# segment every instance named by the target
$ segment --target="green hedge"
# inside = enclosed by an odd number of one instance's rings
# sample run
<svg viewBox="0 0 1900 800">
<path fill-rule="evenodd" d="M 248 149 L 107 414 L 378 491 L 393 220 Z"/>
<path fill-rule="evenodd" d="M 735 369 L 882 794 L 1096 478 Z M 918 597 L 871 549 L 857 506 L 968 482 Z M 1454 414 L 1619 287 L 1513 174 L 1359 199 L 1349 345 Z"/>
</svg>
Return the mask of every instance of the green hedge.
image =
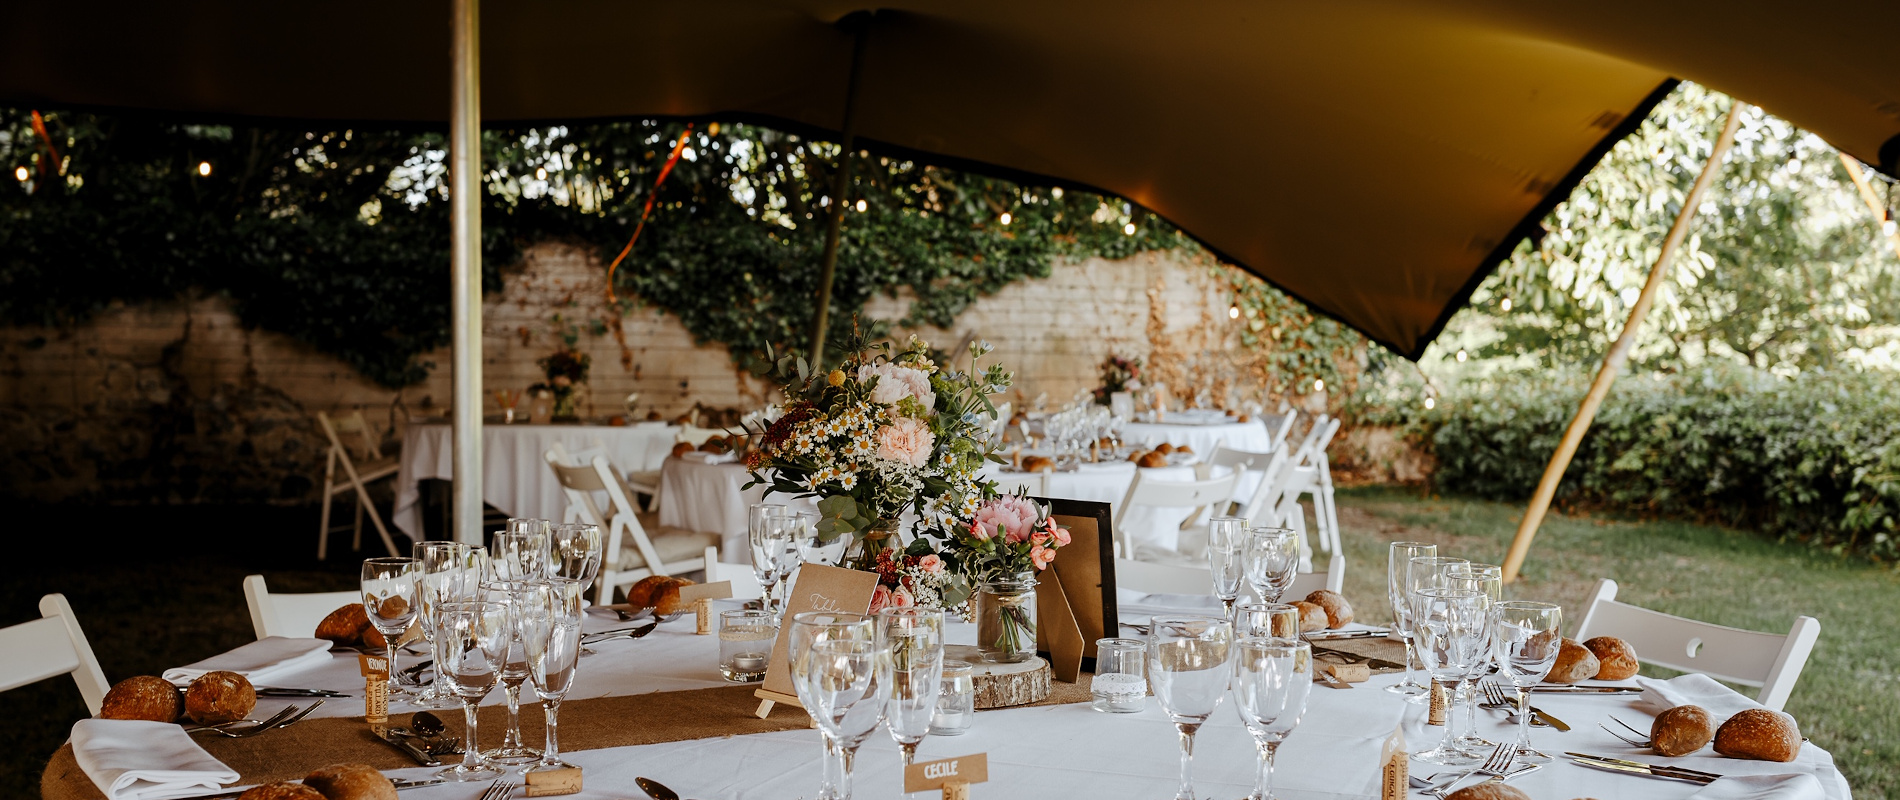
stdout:
<svg viewBox="0 0 1900 800">
<path fill-rule="evenodd" d="M 1625 376 L 1616 383 L 1561 483 L 1558 500 L 1650 513 L 1697 517 L 1765 531 L 1813 546 L 1889 560 L 1900 558 L 1900 396 L 1893 376 L 1881 373 L 1809 373 L 1792 380 L 1741 368 L 1714 367 L 1668 376 Z M 1466 384 L 1446 393 L 1433 412 L 1411 415 L 1415 432 L 1437 458 L 1434 486 L 1441 491 L 1517 501 L 1530 496 L 1587 386 L 1587 377 L 1534 374 Z"/>
</svg>

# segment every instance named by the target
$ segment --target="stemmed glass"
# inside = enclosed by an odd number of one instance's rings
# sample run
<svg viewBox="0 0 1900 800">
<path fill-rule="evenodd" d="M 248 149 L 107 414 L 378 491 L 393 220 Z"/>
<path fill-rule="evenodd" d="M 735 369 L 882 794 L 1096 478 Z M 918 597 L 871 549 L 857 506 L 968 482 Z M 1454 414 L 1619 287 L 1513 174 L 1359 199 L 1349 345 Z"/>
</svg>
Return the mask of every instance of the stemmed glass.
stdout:
<svg viewBox="0 0 1900 800">
<path fill-rule="evenodd" d="M 504 645 L 499 677 L 503 685 L 507 717 L 507 725 L 501 745 L 482 753 L 483 758 L 491 763 L 513 766 L 531 763 L 541 760 L 543 753 L 523 743 L 519 722 L 520 693 L 522 684 L 529 678 L 530 670 L 520 624 L 522 605 L 535 584 L 525 581 L 497 581 L 483 587 L 485 599 L 502 604 L 508 613 L 509 632 Z"/>
<path fill-rule="evenodd" d="M 878 684 L 889 688 L 884 707 L 884 715 L 889 733 L 900 747 L 904 766 L 913 762 L 916 749 L 928 732 L 941 690 L 941 677 L 944 652 L 943 611 L 911 607 L 881 609 L 876 620 L 875 642 L 878 655 Z"/>
<path fill-rule="evenodd" d="M 441 604 L 464 599 L 471 580 L 478 580 L 481 561 L 474 557 L 483 553 L 464 543 L 443 541 L 416 542 L 412 551 L 418 563 L 419 601 L 418 627 L 424 640 L 433 646 L 435 630 L 435 618 Z M 449 708 L 459 703 L 446 686 L 446 682 L 433 682 L 414 697 L 415 704 L 424 708 Z M 470 577 L 471 568 L 476 570 L 474 578 Z"/>
<path fill-rule="evenodd" d="M 873 619 L 864 615 L 829 612 L 807 612 L 795 615 L 788 650 L 793 681 L 800 701 L 820 728 L 826 746 L 825 777 L 817 796 L 821 800 L 850 800 L 851 776 L 855 752 L 882 719 L 885 689 L 877 673 L 878 658 Z"/>
<path fill-rule="evenodd" d="M 770 575 L 772 580 L 768 581 L 768 573 L 761 561 L 759 537 L 768 519 L 785 515 L 789 512 L 785 505 L 773 503 L 759 503 L 748 506 L 748 544 L 756 577 L 760 583 L 763 593 L 761 608 L 769 611 L 773 610 L 772 587 L 776 580 L 776 561 L 771 561 Z"/>
<path fill-rule="evenodd" d="M 1413 594 L 1413 624 L 1421 658 L 1434 681 L 1446 684 L 1449 691 L 1455 693 L 1478 657 L 1478 648 L 1483 640 L 1482 632 L 1487 620 L 1488 601 L 1481 592 L 1441 588 L 1423 588 Z M 1480 759 L 1455 747 L 1455 727 L 1448 716 L 1445 734 L 1434 748 L 1412 754 L 1414 758 L 1442 765 L 1455 766 L 1477 763 Z"/>
<path fill-rule="evenodd" d="M 589 523 L 572 523 L 552 526 L 549 536 L 549 560 L 546 574 L 548 578 L 579 582 L 583 595 L 591 587 L 601 567 L 604 550 L 602 531 L 599 526 Z"/>
<path fill-rule="evenodd" d="M 836 566 L 843 553 L 846 537 L 842 536 L 834 536 L 829 542 L 820 540 L 817 533 L 818 515 L 808 511 L 791 513 L 798 525 L 796 537 L 800 564 L 813 563 L 829 566 Z"/>
<path fill-rule="evenodd" d="M 437 771 L 436 776 L 453 781 L 486 780 L 499 777 L 503 771 L 484 763 L 478 747 L 477 726 L 477 708 L 480 701 L 496 684 L 511 634 L 507 606 L 498 602 L 474 601 L 443 604 L 438 616 L 435 652 L 437 672 L 461 699 L 465 713 L 464 758 L 462 764 Z"/>
<path fill-rule="evenodd" d="M 517 627 L 525 649 L 531 683 L 543 706 L 546 724 L 546 736 L 543 756 L 533 769 L 555 769 L 571 766 L 559 759 L 558 718 L 560 705 L 576 674 L 580 650 L 581 618 L 585 588 L 580 581 L 552 579 L 544 583 L 533 585 L 519 600 L 516 607 L 518 622 Z"/>
<path fill-rule="evenodd" d="M 1310 644 L 1295 639 L 1248 637 L 1236 641 L 1232 689 L 1236 708 L 1243 723 L 1255 739 L 1261 757 L 1254 790 L 1247 800 L 1271 800 L 1272 774 L 1277 747 L 1300 722 L 1312 687 L 1314 669 Z"/>
<path fill-rule="evenodd" d="M 785 555 L 779 566 L 777 584 L 783 587 L 782 594 L 789 599 L 792 574 L 804 563 L 804 556 L 816 534 L 815 527 L 820 517 L 815 513 L 807 511 L 788 511 L 784 514 L 789 520 L 790 528 Z"/>
<path fill-rule="evenodd" d="M 1411 620 L 1409 591 L 1406 585 L 1406 575 L 1412 558 L 1436 556 L 1436 544 L 1417 542 L 1392 542 L 1389 548 L 1388 579 L 1388 598 L 1393 617 L 1393 628 L 1403 639 L 1406 651 L 1404 679 L 1399 683 L 1386 687 L 1387 691 L 1407 696 L 1415 701 L 1428 695 L 1429 688 L 1419 683 L 1412 666 L 1415 652 Z"/>
<path fill-rule="evenodd" d="M 1246 530 L 1245 568 L 1246 578 L 1263 602 L 1276 604 L 1295 578 L 1299 561 L 1299 540 L 1297 532 L 1284 528 L 1257 527 Z"/>
<path fill-rule="evenodd" d="M 1493 662 L 1490 640 L 1491 626 L 1486 624 L 1481 632 L 1481 641 L 1478 646 L 1478 655 L 1468 673 L 1459 700 L 1465 704 L 1465 732 L 1454 740 L 1455 744 L 1475 756 L 1484 757 L 1496 748 L 1496 744 L 1478 735 L 1475 722 L 1480 683 L 1491 671 Z M 1493 608 L 1502 598 L 1501 566 L 1466 563 L 1452 565 L 1445 570 L 1445 588 L 1476 591 L 1486 596 L 1487 609 Z"/>
<path fill-rule="evenodd" d="M 797 520 L 783 512 L 762 515 L 751 528 L 749 539 L 753 567 L 762 587 L 764 608 L 776 615 L 782 612 L 782 602 L 774 594 L 785 563 L 796 546 Z"/>
<path fill-rule="evenodd" d="M 411 694 L 398 681 L 399 640 L 417 616 L 420 601 L 419 562 L 413 558 L 372 558 L 364 561 L 361 573 L 361 597 L 369 621 L 385 639 L 389 674 L 389 695 L 392 700 Z"/>
<path fill-rule="evenodd" d="M 1300 612 L 1295 606 L 1276 603 L 1246 603 L 1240 605 L 1234 620 L 1236 638 L 1278 638 L 1296 640 L 1300 639 Z"/>
<path fill-rule="evenodd" d="M 1196 732 L 1211 716 L 1227 692 L 1230 674 L 1228 665 L 1233 643 L 1232 626 L 1226 619 L 1184 615 L 1162 615 L 1152 618 L 1148 645 L 1148 670 L 1151 686 L 1162 709 L 1177 726 L 1181 744 L 1181 784 L 1175 800 L 1194 800 L 1192 781 L 1193 738 Z"/>
<path fill-rule="evenodd" d="M 505 530 L 495 534 L 491 542 L 492 569 L 495 579 L 503 581 L 519 581 L 538 580 L 546 575 L 549 559 L 549 542 L 550 522 L 539 519 L 509 519 Z"/>
<path fill-rule="evenodd" d="M 1538 683 L 1553 665 L 1560 649 L 1562 615 L 1560 607 L 1549 603 L 1522 601 L 1506 601 L 1498 603 L 1492 616 L 1492 651 L 1502 673 L 1517 689 L 1519 705 L 1519 730 L 1516 744 L 1518 760 L 1530 763 L 1549 763 L 1553 757 L 1532 748 L 1529 741 L 1529 720 L 1528 699 L 1529 687 Z"/>
<path fill-rule="evenodd" d="M 1227 617 L 1231 618 L 1244 576 L 1244 556 L 1246 543 L 1245 520 L 1237 517 L 1216 517 L 1209 520 L 1209 541 L 1207 553 L 1213 585 L 1213 595 L 1223 602 Z"/>
</svg>

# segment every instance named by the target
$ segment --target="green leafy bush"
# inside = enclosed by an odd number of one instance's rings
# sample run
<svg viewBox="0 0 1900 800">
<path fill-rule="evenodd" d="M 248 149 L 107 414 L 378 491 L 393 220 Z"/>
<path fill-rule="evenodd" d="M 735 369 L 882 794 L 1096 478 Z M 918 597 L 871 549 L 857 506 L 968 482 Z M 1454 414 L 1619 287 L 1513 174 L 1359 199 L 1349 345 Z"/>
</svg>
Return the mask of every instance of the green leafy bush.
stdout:
<svg viewBox="0 0 1900 800">
<path fill-rule="evenodd" d="M 1745 368 L 1722 366 L 1669 375 L 1623 377 L 1614 387 L 1560 484 L 1559 500 L 1642 512 L 1699 517 L 1761 530 L 1817 547 L 1887 559 L 1900 558 L 1900 395 L 1888 373 L 1806 373 L 1793 380 Z M 1513 500 L 1529 498 L 1587 386 L 1587 375 L 1521 374 L 1502 379 L 1461 385 L 1448 392 L 1433 412 L 1415 416 L 1413 431 L 1437 458 L 1436 487 L 1442 491 Z"/>
</svg>

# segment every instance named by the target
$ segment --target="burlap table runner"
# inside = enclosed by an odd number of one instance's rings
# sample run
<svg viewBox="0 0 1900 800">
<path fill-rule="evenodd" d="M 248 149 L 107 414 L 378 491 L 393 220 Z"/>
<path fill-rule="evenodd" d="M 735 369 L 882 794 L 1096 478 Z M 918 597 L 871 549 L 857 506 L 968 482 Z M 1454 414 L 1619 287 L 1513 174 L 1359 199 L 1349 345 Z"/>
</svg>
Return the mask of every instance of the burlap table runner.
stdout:
<svg viewBox="0 0 1900 800">
<path fill-rule="evenodd" d="M 810 720 L 804 709 L 780 704 L 764 720 L 753 716 L 759 702 L 748 685 L 566 701 L 561 708 L 560 739 L 565 752 L 809 728 Z M 384 770 L 418 766 L 409 757 L 373 736 L 361 717 L 312 719 L 255 737 L 234 739 L 204 735 L 195 737 L 209 753 L 241 774 L 240 785 L 301 778 L 319 767 L 340 763 L 362 763 Z M 69 743 L 54 753 L 42 777 L 42 800 L 104 800 L 105 796 L 78 767 Z M 1033 705 L 1055 705 L 1090 701 L 1088 673 L 1075 683 L 1053 682 L 1051 696 Z M 545 740 L 544 716 L 539 704 L 526 704 L 520 719 L 524 741 L 537 746 Z M 480 731 L 484 748 L 497 745 L 505 718 L 505 709 L 495 706 L 480 709 Z M 458 736 L 464 720 L 460 710 L 436 711 Z M 409 715 L 398 715 L 391 721 L 407 726 Z"/>
</svg>

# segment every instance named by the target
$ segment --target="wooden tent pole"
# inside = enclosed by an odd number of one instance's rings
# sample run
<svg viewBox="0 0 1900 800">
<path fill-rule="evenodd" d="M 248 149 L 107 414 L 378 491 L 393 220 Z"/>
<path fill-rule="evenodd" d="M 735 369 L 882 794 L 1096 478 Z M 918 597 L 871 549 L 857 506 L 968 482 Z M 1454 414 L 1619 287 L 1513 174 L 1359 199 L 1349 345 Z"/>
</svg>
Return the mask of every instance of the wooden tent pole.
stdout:
<svg viewBox="0 0 1900 800">
<path fill-rule="evenodd" d="M 829 199 L 830 213 L 822 260 L 817 304 L 809 359 L 814 371 L 822 364 L 828 329 L 836 262 L 840 243 L 842 221 L 848 205 L 850 167 L 855 151 L 856 111 L 863 62 L 870 29 L 870 18 L 855 19 L 854 43 L 845 103 L 840 157 Z"/>
<path fill-rule="evenodd" d="M 1865 176 L 1861 166 L 1856 160 L 1844 152 L 1839 152 L 1839 158 L 1856 185 L 1864 201 L 1873 213 L 1876 221 L 1876 225 L 1883 225 L 1887 222 L 1885 209 Z M 1885 233 L 1895 251 L 1896 256 L 1900 256 L 1900 229 Z"/>
<path fill-rule="evenodd" d="M 1724 126 L 1701 173 L 1688 193 L 1624 328 L 1606 356 L 1577 412 L 1546 469 L 1516 533 L 1502 568 L 1502 580 L 1507 583 L 1515 580 L 1562 477 L 1601 404 L 1634 345 L 1644 319 L 1667 276 L 1671 258 L 1686 234 L 1706 189 L 1721 168 L 1723 156 L 1732 144 L 1745 104 L 1734 100 Z"/>
</svg>

